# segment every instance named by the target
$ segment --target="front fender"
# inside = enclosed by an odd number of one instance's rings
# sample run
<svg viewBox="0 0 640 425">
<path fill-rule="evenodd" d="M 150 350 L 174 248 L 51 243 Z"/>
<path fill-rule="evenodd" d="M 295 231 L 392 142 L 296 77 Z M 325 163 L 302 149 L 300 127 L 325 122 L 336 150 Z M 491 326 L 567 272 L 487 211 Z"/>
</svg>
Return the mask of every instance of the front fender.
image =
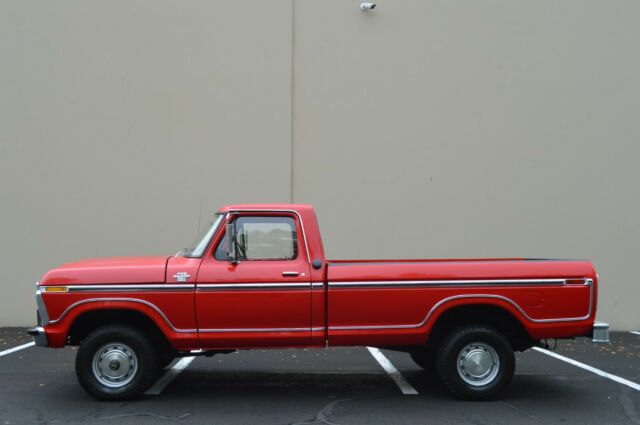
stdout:
<svg viewBox="0 0 640 425">
<path fill-rule="evenodd" d="M 63 311 L 58 318 L 52 320 L 45 327 L 45 331 L 50 347 L 60 348 L 65 346 L 70 329 L 76 319 L 84 313 L 99 310 L 126 310 L 138 312 L 151 319 L 173 347 L 177 350 L 195 349 L 199 348 L 197 329 L 176 329 L 163 312 L 151 302 L 142 299 L 124 298 L 101 298 L 99 299 L 87 299 L 78 301 L 72 304 Z"/>
</svg>

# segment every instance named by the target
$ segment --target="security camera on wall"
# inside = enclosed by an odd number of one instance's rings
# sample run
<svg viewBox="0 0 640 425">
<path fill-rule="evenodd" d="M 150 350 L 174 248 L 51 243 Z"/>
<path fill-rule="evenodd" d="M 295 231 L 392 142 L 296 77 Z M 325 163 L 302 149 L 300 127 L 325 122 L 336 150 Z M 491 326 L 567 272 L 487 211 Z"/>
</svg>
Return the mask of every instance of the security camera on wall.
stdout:
<svg viewBox="0 0 640 425">
<path fill-rule="evenodd" d="M 360 7 L 361 11 L 365 12 L 376 8 L 376 4 L 374 3 L 361 3 Z"/>
</svg>

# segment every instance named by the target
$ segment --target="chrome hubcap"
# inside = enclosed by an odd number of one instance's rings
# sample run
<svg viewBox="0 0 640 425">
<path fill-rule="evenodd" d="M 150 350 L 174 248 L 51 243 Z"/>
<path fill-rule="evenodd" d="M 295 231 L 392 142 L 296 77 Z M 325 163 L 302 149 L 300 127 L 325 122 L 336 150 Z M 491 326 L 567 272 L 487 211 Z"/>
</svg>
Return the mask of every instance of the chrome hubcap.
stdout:
<svg viewBox="0 0 640 425">
<path fill-rule="evenodd" d="M 110 388 L 119 388 L 125 386 L 133 380 L 138 369 L 138 362 L 135 352 L 127 345 L 120 343 L 110 343 L 97 350 L 93 358 L 92 367 L 94 376 L 101 384 Z"/>
<path fill-rule="evenodd" d="M 460 352 L 458 356 L 457 369 L 460 376 L 465 382 L 473 386 L 482 386 L 490 383 L 497 377 L 500 367 L 500 362 L 496 351 L 490 345 L 480 342 L 476 342 L 466 345 Z"/>
</svg>

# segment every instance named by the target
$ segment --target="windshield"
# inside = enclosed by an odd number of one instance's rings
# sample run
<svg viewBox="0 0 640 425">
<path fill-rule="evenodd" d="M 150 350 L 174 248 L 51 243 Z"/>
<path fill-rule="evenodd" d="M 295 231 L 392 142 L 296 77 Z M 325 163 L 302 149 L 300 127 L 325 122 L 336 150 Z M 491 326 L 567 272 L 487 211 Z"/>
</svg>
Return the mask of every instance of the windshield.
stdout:
<svg viewBox="0 0 640 425">
<path fill-rule="evenodd" d="M 202 257 L 210 241 L 224 217 L 224 214 L 218 213 L 214 222 L 213 222 L 208 226 L 204 228 L 198 238 L 194 240 L 190 247 L 184 249 L 176 255 L 185 257 L 196 258 Z"/>
</svg>

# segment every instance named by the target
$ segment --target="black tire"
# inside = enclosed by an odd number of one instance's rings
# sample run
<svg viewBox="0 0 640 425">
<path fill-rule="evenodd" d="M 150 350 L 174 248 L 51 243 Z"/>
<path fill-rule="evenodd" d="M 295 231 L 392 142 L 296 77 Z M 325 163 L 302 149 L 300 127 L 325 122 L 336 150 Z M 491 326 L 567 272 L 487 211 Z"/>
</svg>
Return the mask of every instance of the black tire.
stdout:
<svg viewBox="0 0 640 425">
<path fill-rule="evenodd" d="M 435 375 L 436 373 L 436 351 L 432 348 L 423 347 L 414 350 L 409 353 L 411 358 L 414 362 L 428 373 Z"/>
<path fill-rule="evenodd" d="M 155 346 L 150 338 L 136 328 L 124 325 L 108 325 L 99 328 L 90 333 L 84 340 L 80 346 L 76 357 L 76 375 L 83 389 L 92 396 L 101 400 L 130 400 L 140 397 L 155 381 L 159 367 L 159 360 L 155 353 Z M 118 374 L 121 367 L 123 372 L 130 371 L 120 382 L 115 382 L 119 377 L 106 377 L 99 372 L 103 370 L 107 373 Z M 105 359 L 94 364 L 94 358 Z M 108 381 L 109 385 L 102 383 Z"/>
<path fill-rule="evenodd" d="M 438 350 L 436 365 L 438 375 L 444 386 L 460 399 L 471 400 L 479 400 L 494 399 L 504 391 L 512 381 L 515 367 L 515 359 L 511 345 L 500 332 L 490 327 L 482 326 L 465 326 L 454 331 L 444 339 Z"/>
</svg>

